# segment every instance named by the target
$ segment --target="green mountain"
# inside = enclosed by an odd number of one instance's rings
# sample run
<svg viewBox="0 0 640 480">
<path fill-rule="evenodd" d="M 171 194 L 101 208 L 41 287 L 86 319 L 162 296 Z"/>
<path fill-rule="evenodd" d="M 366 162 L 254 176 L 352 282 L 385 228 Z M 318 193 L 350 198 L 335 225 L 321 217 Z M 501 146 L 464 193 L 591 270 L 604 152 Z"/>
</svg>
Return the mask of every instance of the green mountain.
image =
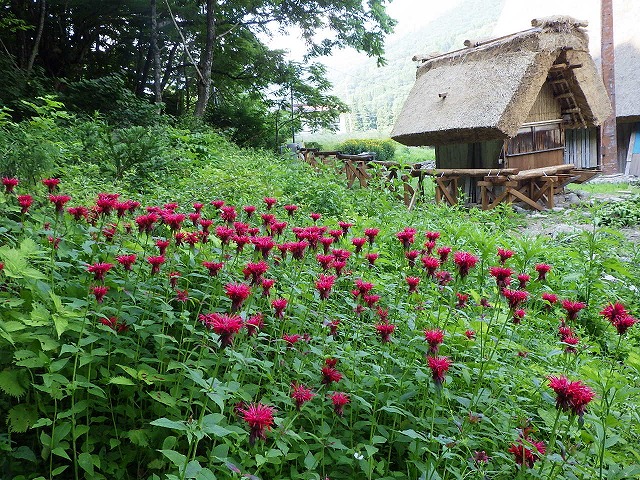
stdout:
<svg viewBox="0 0 640 480">
<path fill-rule="evenodd" d="M 374 130 L 384 134 L 389 133 L 415 79 L 416 63 L 412 61 L 412 57 L 417 54 L 442 53 L 463 47 L 464 39 L 478 39 L 490 37 L 506 0 L 464 0 L 445 14 L 420 28 L 405 34 L 397 33 L 389 39 L 386 48 L 387 65 L 380 67 L 376 66 L 375 60 L 366 59 L 352 65 L 345 64 L 344 59 L 338 71 L 329 64 L 330 79 L 334 85 L 335 93 L 350 106 L 351 111 L 347 116 L 346 126 L 349 133 Z"/>
</svg>

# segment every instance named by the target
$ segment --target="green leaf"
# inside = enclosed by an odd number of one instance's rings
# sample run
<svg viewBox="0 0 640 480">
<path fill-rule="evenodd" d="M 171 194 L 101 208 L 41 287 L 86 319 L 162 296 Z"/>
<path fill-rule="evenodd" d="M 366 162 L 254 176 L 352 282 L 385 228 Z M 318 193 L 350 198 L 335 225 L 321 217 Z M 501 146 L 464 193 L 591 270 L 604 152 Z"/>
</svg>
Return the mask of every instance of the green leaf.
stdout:
<svg viewBox="0 0 640 480">
<path fill-rule="evenodd" d="M 188 429 L 184 421 L 173 421 L 164 417 L 151 422 L 151 425 L 167 428 L 173 429 L 181 431 L 185 431 Z"/>
<path fill-rule="evenodd" d="M 426 442 L 427 438 L 423 434 L 419 433 L 412 429 L 409 429 L 398 432 L 413 439 L 419 439 Z"/>
<path fill-rule="evenodd" d="M 3 271 L 6 276 L 12 278 L 24 278 L 23 272 L 28 266 L 28 262 L 26 256 L 20 251 L 13 249 L 4 248 L 0 250 L 0 258 L 4 263 L 4 269 Z"/>
<path fill-rule="evenodd" d="M 33 406 L 24 404 L 18 404 L 9 410 L 9 412 L 7 421 L 9 425 L 9 429 L 11 432 L 22 433 L 26 432 L 31 426 L 35 424 L 38 419 L 37 413 Z"/>
<path fill-rule="evenodd" d="M 71 459 L 63 447 L 57 447 L 52 450 L 52 453 L 56 455 L 71 461 Z"/>
<path fill-rule="evenodd" d="M 27 390 L 20 382 L 19 374 L 19 370 L 11 370 L 7 369 L 0 372 L 0 389 L 6 394 L 18 398 L 25 394 Z"/>
<path fill-rule="evenodd" d="M 159 450 L 162 454 L 166 456 L 174 465 L 178 467 L 181 472 L 184 467 L 187 456 L 173 450 L 169 450 L 163 449 L 164 450 Z"/>
<path fill-rule="evenodd" d="M 49 311 L 41 303 L 35 303 L 30 314 L 30 320 L 23 320 L 25 324 L 35 327 L 40 326 L 46 326 L 50 324 L 49 315 Z"/>
<path fill-rule="evenodd" d="M 220 414 L 209 414 L 204 417 L 202 421 L 202 429 L 204 433 L 208 435 L 212 435 L 215 437 L 223 437 L 233 432 L 227 429 L 219 424 L 226 418 Z"/>
<path fill-rule="evenodd" d="M 109 384 L 124 385 L 132 385 L 130 386 L 137 385 L 132 380 L 126 377 L 122 376 L 116 376 L 111 378 L 110 378 L 108 382 Z"/>
<path fill-rule="evenodd" d="M 162 391 L 156 391 L 152 392 L 148 392 L 151 397 L 155 400 L 168 406 L 172 407 L 176 405 L 176 401 L 169 393 Z"/>
<path fill-rule="evenodd" d="M 69 324 L 69 323 L 68 319 L 61 315 L 56 313 L 52 315 L 53 322 L 55 326 L 58 337 L 59 339 L 61 336 L 67 328 Z"/>
<path fill-rule="evenodd" d="M 92 455 L 86 452 L 82 452 L 78 457 L 78 465 L 87 473 L 92 476 L 94 475 L 94 465 Z"/>
<path fill-rule="evenodd" d="M 135 430 L 131 430 L 126 434 L 130 441 L 135 445 L 145 447 L 149 445 L 149 434 L 147 430 L 143 429 L 139 429 Z"/>
</svg>

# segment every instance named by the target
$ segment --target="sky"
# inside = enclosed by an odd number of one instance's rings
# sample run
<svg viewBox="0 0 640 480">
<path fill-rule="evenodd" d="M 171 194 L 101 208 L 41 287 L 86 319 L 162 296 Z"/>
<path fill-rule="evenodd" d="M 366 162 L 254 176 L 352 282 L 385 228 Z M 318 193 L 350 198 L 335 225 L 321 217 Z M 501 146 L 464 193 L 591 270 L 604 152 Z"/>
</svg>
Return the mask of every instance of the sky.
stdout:
<svg viewBox="0 0 640 480">
<path fill-rule="evenodd" d="M 462 0 L 394 0 L 386 6 L 387 14 L 398 21 L 393 35 L 399 35 L 415 29 L 437 17 L 443 13 L 459 4 Z M 287 35 L 275 35 L 266 42 L 271 49 L 281 49 L 289 51 L 289 59 L 296 61 L 301 61 L 305 51 L 304 43 L 298 31 L 292 28 Z M 335 64 L 343 63 L 339 57 L 343 57 L 345 62 L 352 61 L 355 57 L 366 58 L 365 54 L 356 54 L 352 49 L 336 50 L 333 60 L 324 59 L 324 63 Z"/>
</svg>

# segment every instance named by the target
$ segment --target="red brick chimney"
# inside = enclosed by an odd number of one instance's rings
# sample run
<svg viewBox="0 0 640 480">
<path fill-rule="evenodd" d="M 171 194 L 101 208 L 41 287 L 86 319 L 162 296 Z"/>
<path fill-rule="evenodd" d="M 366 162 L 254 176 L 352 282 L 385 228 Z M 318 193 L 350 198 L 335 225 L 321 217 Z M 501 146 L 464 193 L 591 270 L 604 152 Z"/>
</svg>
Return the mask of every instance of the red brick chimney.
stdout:
<svg viewBox="0 0 640 480">
<path fill-rule="evenodd" d="M 613 32 L 613 0 L 601 0 L 601 64 L 603 80 L 612 105 L 613 111 L 612 115 L 604 121 L 601 127 L 601 145 L 602 169 L 604 174 L 614 174 L 619 172 L 617 152 L 616 116 L 615 99 L 615 77 L 614 73 L 615 51 Z"/>
</svg>

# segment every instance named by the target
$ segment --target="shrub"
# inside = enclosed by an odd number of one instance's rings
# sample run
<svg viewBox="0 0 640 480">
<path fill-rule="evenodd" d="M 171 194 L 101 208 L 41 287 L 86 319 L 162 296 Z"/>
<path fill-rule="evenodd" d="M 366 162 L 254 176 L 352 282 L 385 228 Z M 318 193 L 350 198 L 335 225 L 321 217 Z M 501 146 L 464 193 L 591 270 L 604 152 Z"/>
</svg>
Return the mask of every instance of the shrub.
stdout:
<svg viewBox="0 0 640 480">
<path fill-rule="evenodd" d="M 363 139 L 351 139 L 353 140 L 348 140 L 338 145 L 337 150 L 345 154 L 350 154 L 354 155 L 366 152 L 374 152 L 376 155 L 376 159 L 382 161 L 389 161 L 394 158 L 396 146 L 396 142 L 389 140 Z"/>
</svg>

